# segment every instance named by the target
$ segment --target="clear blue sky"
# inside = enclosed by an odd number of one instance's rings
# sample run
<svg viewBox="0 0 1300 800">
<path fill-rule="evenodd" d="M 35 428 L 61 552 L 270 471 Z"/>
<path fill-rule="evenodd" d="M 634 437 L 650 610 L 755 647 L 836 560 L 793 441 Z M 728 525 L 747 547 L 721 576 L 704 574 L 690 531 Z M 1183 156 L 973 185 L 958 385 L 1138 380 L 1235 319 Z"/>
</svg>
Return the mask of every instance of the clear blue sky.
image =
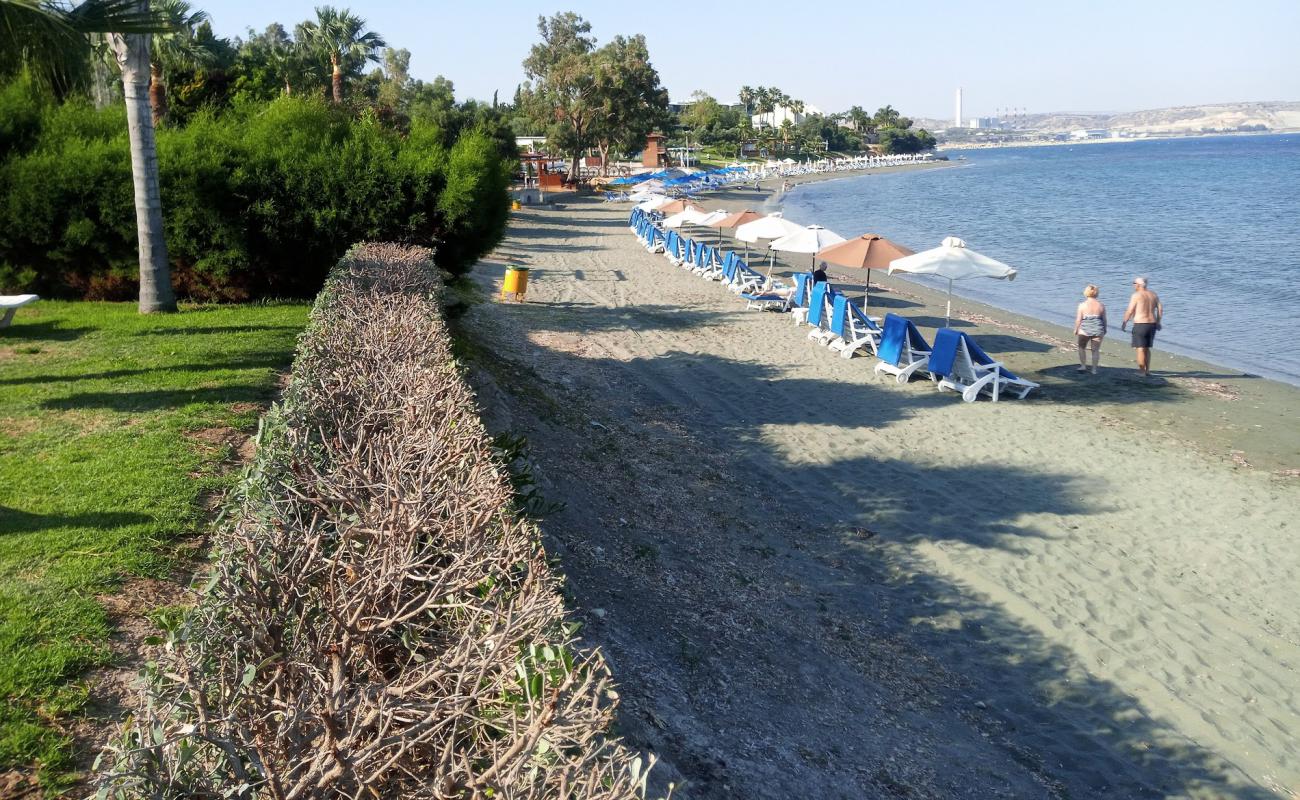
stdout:
<svg viewBox="0 0 1300 800">
<path fill-rule="evenodd" d="M 604 2 L 561 0 L 547 4 L 507 0 L 371 0 L 347 4 L 395 47 L 410 49 L 412 76 L 429 80 L 440 73 L 453 81 L 459 98 L 489 99 L 495 89 L 507 100 L 523 77 L 520 62 L 537 36 L 536 17 L 570 9 L 587 18 L 600 42 L 616 34 L 645 33 L 652 59 L 673 99 L 687 98 L 696 88 L 733 102 L 739 85 L 773 85 L 830 113 L 857 104 L 873 109 L 887 102 L 913 116 L 951 118 L 955 87 L 964 87 L 965 115 L 992 115 L 997 108 L 1016 107 L 1030 111 L 1110 112 L 1229 101 L 1300 99 L 1300 0 L 1077 0 L 1065 3 L 1024 0 L 914 4 L 833 0 L 817 3 L 714 0 L 616 0 Z M 314 3 L 296 0 L 193 2 L 211 13 L 217 33 L 231 36 L 278 21 L 289 27 L 313 14 Z"/>
</svg>

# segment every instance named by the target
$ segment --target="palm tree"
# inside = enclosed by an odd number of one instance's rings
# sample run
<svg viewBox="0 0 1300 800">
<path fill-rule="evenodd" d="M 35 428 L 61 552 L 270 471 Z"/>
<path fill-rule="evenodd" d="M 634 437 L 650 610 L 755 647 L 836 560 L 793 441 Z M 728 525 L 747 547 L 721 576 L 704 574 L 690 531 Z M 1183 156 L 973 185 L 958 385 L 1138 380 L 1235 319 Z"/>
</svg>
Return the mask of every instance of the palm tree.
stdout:
<svg viewBox="0 0 1300 800">
<path fill-rule="evenodd" d="M 168 110 L 166 85 L 164 79 L 164 69 L 193 69 L 212 63 L 215 58 L 213 51 L 196 37 L 195 30 L 209 18 L 205 11 L 193 10 L 187 0 L 153 0 L 156 11 L 168 23 L 168 32 L 153 35 L 152 40 L 150 68 L 150 98 L 153 124 L 157 126 L 163 122 Z"/>
<path fill-rule="evenodd" d="M 138 306 L 140 313 L 172 312 L 177 310 L 176 298 L 171 283 L 169 263 L 164 235 L 153 119 L 149 88 L 151 43 L 149 34 L 113 32 L 110 40 L 122 74 L 127 117 L 137 222 L 137 233 L 139 252 L 140 287 Z M 136 9 L 144 13 L 149 13 L 149 0 L 135 0 Z"/>
<path fill-rule="evenodd" d="M 309 45 L 317 49 L 329 59 L 331 65 L 332 95 L 334 103 L 341 103 L 343 96 L 343 78 L 345 70 L 351 70 L 369 61 L 379 62 L 379 49 L 386 47 L 386 42 L 374 31 L 364 31 L 366 21 L 351 13 L 348 9 L 339 10 L 329 6 L 316 7 L 317 20 L 303 24 L 302 30 L 306 35 Z"/>
<path fill-rule="evenodd" d="M 148 91 L 150 34 L 168 29 L 151 11 L 148 0 L 87 0 L 71 8 L 48 0 L 0 0 L 0 74 L 13 67 L 26 68 L 56 90 L 64 92 L 87 81 L 92 48 L 90 34 L 110 34 L 110 43 L 121 68 L 127 113 L 139 244 L 140 289 L 139 306 L 141 313 L 176 310 L 163 231 L 156 151 Z"/>
<path fill-rule="evenodd" d="M 92 56 L 91 35 L 117 31 L 127 33 L 148 33 L 163 30 L 164 26 L 152 13 L 137 10 L 135 0 L 86 0 L 73 6 L 51 0 L 0 0 L 0 78 L 26 69 L 37 82 L 61 96 L 75 89 L 89 85 Z"/>
<path fill-rule="evenodd" d="M 742 86 L 739 91 L 738 96 L 738 100 L 745 108 L 745 113 L 747 116 L 751 114 L 751 106 L 754 99 L 754 90 L 748 86 Z"/>
</svg>

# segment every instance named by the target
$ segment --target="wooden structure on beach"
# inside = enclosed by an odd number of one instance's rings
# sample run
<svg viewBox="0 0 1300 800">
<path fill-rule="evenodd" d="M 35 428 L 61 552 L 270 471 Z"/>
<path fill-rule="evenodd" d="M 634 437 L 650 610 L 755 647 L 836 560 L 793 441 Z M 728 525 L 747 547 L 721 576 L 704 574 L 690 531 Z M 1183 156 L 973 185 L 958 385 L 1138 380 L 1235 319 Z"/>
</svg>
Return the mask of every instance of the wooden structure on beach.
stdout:
<svg viewBox="0 0 1300 800">
<path fill-rule="evenodd" d="M 646 146 L 642 153 L 642 166 L 660 169 L 669 167 L 669 158 L 664 135 L 652 132 L 647 137 Z"/>
</svg>

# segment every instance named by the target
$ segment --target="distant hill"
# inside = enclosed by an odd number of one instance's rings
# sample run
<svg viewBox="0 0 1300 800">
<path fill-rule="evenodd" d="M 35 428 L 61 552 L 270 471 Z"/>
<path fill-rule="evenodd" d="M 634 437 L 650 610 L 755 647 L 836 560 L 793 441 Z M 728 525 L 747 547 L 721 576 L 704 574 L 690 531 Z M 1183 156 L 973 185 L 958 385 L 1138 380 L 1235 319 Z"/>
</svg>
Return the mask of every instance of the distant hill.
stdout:
<svg viewBox="0 0 1300 800">
<path fill-rule="evenodd" d="M 1282 102 L 1246 102 L 1185 106 L 1112 114 L 1079 114 L 1060 112 L 1019 115 L 1007 121 L 1017 130 L 1034 130 L 1052 133 L 1084 129 L 1106 129 L 1136 133 L 1189 133 L 1230 130 L 1262 126 L 1269 130 L 1300 130 L 1300 101 Z M 943 130 L 951 124 L 951 120 L 917 119 L 915 125 L 932 130 Z"/>
</svg>

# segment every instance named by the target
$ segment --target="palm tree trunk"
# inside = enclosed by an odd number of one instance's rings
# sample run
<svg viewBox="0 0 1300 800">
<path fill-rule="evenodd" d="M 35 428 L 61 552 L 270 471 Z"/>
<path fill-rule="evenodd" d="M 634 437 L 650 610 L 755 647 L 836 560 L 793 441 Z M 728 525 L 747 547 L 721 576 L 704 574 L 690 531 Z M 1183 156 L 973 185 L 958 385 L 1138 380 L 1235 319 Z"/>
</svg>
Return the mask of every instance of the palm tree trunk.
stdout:
<svg viewBox="0 0 1300 800">
<path fill-rule="evenodd" d="M 161 70 L 156 64 L 150 63 L 150 75 L 149 94 L 152 116 L 152 122 L 154 127 L 161 125 L 168 113 L 166 90 Z"/>
<path fill-rule="evenodd" d="M 337 55 L 331 55 L 332 73 L 332 90 L 333 102 L 341 105 L 343 97 L 343 79 L 341 65 L 338 59 Z"/>
<path fill-rule="evenodd" d="M 156 150 L 149 95 L 149 36 L 138 34 L 121 35 L 113 34 L 112 41 L 114 52 L 121 67 L 127 115 L 138 234 L 140 278 L 139 310 L 142 314 L 175 310 L 177 306 L 172 286 L 163 228 Z M 142 12 L 148 11 L 148 0 L 138 0 L 137 7 Z"/>
</svg>

